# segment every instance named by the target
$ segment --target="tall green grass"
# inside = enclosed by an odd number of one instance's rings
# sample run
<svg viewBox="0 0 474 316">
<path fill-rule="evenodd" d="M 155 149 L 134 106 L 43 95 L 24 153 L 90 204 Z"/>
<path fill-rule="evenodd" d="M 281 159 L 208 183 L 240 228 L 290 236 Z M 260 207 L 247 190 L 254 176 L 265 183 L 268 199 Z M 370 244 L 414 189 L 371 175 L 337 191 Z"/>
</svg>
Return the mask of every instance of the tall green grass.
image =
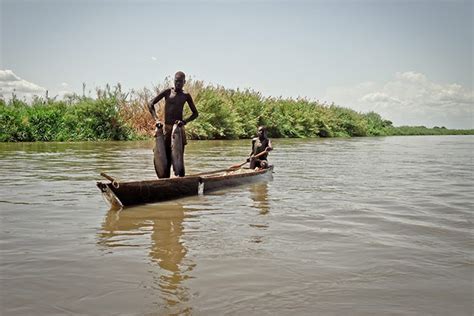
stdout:
<svg viewBox="0 0 474 316">
<path fill-rule="evenodd" d="M 302 98 L 297 99 L 264 97 L 259 93 L 249 89 L 241 90 L 235 90 L 198 84 L 199 89 L 194 89 L 194 97 L 200 114 L 199 118 L 188 126 L 187 131 L 192 138 L 199 139 L 212 139 L 221 138 L 225 139 L 242 138 L 248 138 L 254 135 L 258 125 L 268 126 L 269 136 L 278 138 L 293 137 L 297 138 L 312 137 L 344 137 L 382 135 L 388 134 L 387 128 L 392 126 L 390 121 L 384 120 L 375 113 L 362 114 L 347 108 L 319 103 Z"/>
<path fill-rule="evenodd" d="M 73 141 L 96 140 L 126 140 L 136 138 L 140 136 L 122 120 L 119 114 L 119 102 L 117 95 L 111 94 L 101 95 L 99 91 L 97 98 L 73 96 L 66 100 L 60 101 L 35 98 L 30 104 L 14 98 L 7 102 L 0 99 L 0 141 L 4 142 L 25 141 Z"/>
<path fill-rule="evenodd" d="M 249 89 L 241 90 L 228 89 L 218 86 L 206 85 L 202 81 L 188 80 L 185 88 L 193 97 L 199 112 L 199 118 L 187 125 L 186 131 L 189 139 L 229 139 L 249 138 L 254 135 L 258 125 L 268 126 L 269 136 L 277 138 L 286 137 L 348 137 L 369 136 L 474 134 L 474 130 L 450 130 L 443 127 L 427 128 L 422 126 L 414 127 L 394 127 L 391 121 L 385 119 L 375 112 L 361 113 L 340 106 L 323 104 L 302 98 L 297 99 L 264 97 L 258 92 Z M 147 107 L 148 101 L 164 88 L 171 86 L 172 82 L 168 79 L 159 86 L 152 90 L 145 89 L 123 93 L 119 84 L 112 88 L 108 85 L 103 89 L 96 89 L 96 97 L 72 95 L 60 101 L 47 98 L 35 98 L 28 103 L 14 97 L 8 101 L 0 99 L 0 141 L 72 141 L 95 140 L 123 140 L 142 139 L 153 135 L 154 123 Z M 156 106 L 159 117 L 163 115 L 162 101 Z M 186 106 L 185 116 L 190 114 Z"/>
</svg>

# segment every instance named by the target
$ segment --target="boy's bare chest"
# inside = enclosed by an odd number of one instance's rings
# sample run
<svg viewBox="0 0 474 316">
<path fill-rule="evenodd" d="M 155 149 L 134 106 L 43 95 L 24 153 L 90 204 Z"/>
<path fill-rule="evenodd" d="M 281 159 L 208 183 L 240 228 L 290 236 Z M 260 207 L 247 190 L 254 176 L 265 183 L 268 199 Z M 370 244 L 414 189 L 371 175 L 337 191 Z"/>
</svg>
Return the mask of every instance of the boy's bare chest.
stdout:
<svg viewBox="0 0 474 316">
<path fill-rule="evenodd" d="M 260 139 L 255 140 L 254 149 L 258 150 L 263 149 L 265 149 L 268 145 L 268 139 L 264 139 L 262 142 Z"/>
<path fill-rule="evenodd" d="M 173 91 L 172 90 L 167 100 L 166 99 L 167 103 L 182 106 L 186 101 L 186 95 L 183 93 L 177 93 Z"/>
</svg>

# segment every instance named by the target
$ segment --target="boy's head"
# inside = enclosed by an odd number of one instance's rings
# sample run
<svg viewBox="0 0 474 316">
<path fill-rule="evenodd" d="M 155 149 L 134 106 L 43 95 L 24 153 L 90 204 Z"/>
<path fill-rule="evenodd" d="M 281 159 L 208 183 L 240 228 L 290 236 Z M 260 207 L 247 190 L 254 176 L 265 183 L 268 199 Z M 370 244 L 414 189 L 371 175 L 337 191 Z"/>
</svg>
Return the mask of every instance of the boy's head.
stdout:
<svg viewBox="0 0 474 316">
<path fill-rule="evenodd" d="M 178 90 L 182 90 L 186 81 L 184 72 L 180 71 L 178 71 L 175 75 L 174 81 L 175 89 Z"/>
<path fill-rule="evenodd" d="M 265 126 L 259 126 L 257 130 L 257 136 L 261 139 L 265 139 L 267 136 L 267 130 Z"/>
</svg>

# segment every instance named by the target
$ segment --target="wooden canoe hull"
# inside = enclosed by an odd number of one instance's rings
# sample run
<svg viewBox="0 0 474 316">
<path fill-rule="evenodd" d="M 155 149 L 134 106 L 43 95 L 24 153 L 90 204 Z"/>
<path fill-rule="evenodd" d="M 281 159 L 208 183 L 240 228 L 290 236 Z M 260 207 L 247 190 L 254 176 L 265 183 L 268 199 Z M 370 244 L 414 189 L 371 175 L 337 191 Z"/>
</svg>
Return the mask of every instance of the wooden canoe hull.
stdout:
<svg viewBox="0 0 474 316">
<path fill-rule="evenodd" d="M 267 169 L 263 169 L 256 171 L 251 172 L 233 173 L 225 175 L 211 175 L 203 177 L 204 188 L 203 189 L 204 193 L 207 193 L 224 189 L 225 188 L 237 186 L 247 183 L 261 180 L 267 176 L 271 176 L 273 170 L 273 166 L 271 166 Z M 239 169 L 242 170 L 250 170 L 248 169 Z"/>
<path fill-rule="evenodd" d="M 260 170 L 240 169 L 237 171 L 231 171 L 216 173 L 211 172 L 198 175 L 165 179 L 124 182 L 97 182 L 97 186 L 102 192 L 109 203 L 114 207 L 120 207 L 140 204 L 160 202 L 194 195 L 198 195 L 200 190 L 207 193 L 256 181 L 259 181 L 271 176 L 273 171 L 273 165 L 268 168 Z"/>
</svg>

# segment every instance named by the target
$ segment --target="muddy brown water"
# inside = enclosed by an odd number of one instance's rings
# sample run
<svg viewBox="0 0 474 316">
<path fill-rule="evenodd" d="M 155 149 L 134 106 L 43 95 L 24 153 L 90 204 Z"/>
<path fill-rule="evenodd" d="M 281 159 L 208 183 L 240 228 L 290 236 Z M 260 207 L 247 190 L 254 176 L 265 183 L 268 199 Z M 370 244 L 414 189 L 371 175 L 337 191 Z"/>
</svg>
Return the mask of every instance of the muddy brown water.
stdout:
<svg viewBox="0 0 474 316">
<path fill-rule="evenodd" d="M 473 162 L 474 136 L 426 136 L 344 139 L 275 140 L 270 160 L 276 167 L 272 180 L 223 190 L 212 194 L 129 208 L 118 211 L 109 210 L 95 185 L 102 170 L 123 180 L 154 178 L 152 142 L 26 143 L 0 143 L 0 315 L 309 315 L 473 315 Z M 223 168 L 242 161 L 250 150 L 248 141 L 191 141 L 187 147 L 185 159 L 188 174 Z"/>
</svg>

